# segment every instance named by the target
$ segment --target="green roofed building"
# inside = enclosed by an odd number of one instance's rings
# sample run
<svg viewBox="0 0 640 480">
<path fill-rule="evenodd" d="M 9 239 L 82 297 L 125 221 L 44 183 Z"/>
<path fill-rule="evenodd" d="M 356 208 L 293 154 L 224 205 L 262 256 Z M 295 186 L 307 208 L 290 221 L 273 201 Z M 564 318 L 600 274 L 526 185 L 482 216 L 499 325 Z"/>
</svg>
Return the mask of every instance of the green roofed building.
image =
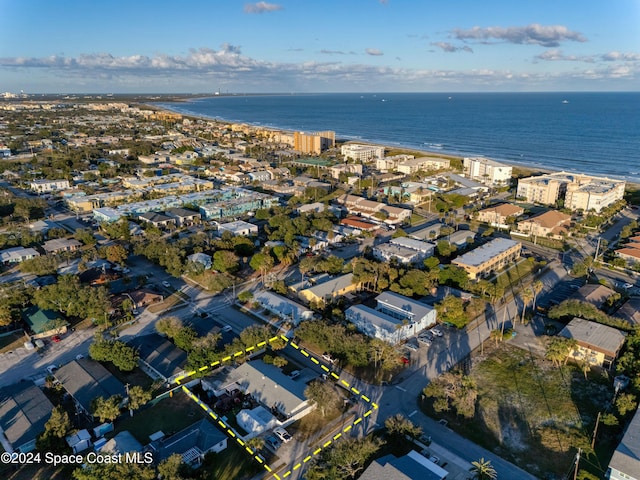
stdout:
<svg viewBox="0 0 640 480">
<path fill-rule="evenodd" d="M 33 306 L 23 311 L 23 318 L 28 328 L 28 333 L 33 339 L 42 338 L 58 334 L 66 333 L 68 324 L 61 314 L 51 310 L 45 310 L 41 309 L 36 306 Z"/>
<path fill-rule="evenodd" d="M 289 162 L 293 165 L 305 167 L 316 167 L 325 168 L 331 165 L 332 161 L 326 159 L 313 157 L 304 158 L 294 159 Z"/>
</svg>

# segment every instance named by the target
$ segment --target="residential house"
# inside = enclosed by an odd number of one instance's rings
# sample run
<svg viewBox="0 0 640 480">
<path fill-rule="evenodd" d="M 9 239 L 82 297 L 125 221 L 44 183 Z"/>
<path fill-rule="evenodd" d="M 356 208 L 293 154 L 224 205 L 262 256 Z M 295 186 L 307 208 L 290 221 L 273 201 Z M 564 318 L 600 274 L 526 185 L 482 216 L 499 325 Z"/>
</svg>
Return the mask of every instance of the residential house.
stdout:
<svg viewBox="0 0 640 480">
<path fill-rule="evenodd" d="M 101 446 L 98 449 L 100 453 L 107 455 L 119 454 L 123 455 L 129 452 L 143 452 L 143 446 L 129 431 L 125 430 L 118 433 L 113 437 Z M 95 446 L 98 446 L 97 442 Z"/>
<path fill-rule="evenodd" d="M 352 272 L 351 273 L 328 279 L 323 282 L 306 289 L 301 290 L 298 294 L 300 299 L 308 303 L 324 304 L 348 293 L 354 292 L 359 289 L 359 284 L 354 282 Z"/>
<path fill-rule="evenodd" d="M 170 208 L 165 211 L 165 215 L 173 219 L 178 227 L 187 226 L 193 225 L 196 221 L 200 220 L 201 216 L 199 212 L 196 212 L 192 210 L 176 207 L 178 208 Z"/>
<path fill-rule="evenodd" d="M 212 269 L 212 258 L 210 255 L 200 252 L 195 253 L 187 256 L 187 261 L 198 264 L 202 265 L 206 269 Z"/>
<path fill-rule="evenodd" d="M 74 360 L 59 368 L 54 374 L 55 378 L 73 398 L 78 408 L 91 417 L 91 409 L 92 401 L 98 397 L 108 398 L 114 395 L 120 395 L 124 397 L 126 393 L 125 386 L 104 367 L 99 363 L 89 359 L 84 358 Z"/>
<path fill-rule="evenodd" d="M 227 447 L 227 436 L 215 427 L 205 418 L 178 432 L 168 437 L 164 437 L 151 443 L 149 446 L 155 453 L 154 458 L 159 461 L 165 460 L 175 453 L 181 455 L 183 463 L 195 468 L 201 464 L 206 454 L 210 452 L 217 453 L 224 451 Z"/>
<path fill-rule="evenodd" d="M 420 454 L 415 450 L 411 450 L 408 454 L 401 457 L 397 457 L 391 454 L 382 457 L 374 460 L 363 472 L 360 476 L 358 480 L 444 480 L 449 474 L 449 472 L 424 456 Z"/>
<path fill-rule="evenodd" d="M 628 299 L 618 310 L 614 315 L 616 317 L 624 320 L 634 327 L 640 326 L 640 297 L 635 296 Z"/>
<path fill-rule="evenodd" d="M 421 171 L 447 169 L 450 167 L 450 161 L 449 159 L 433 157 L 419 157 L 417 158 L 407 159 L 397 165 L 397 171 L 408 175 Z"/>
<path fill-rule="evenodd" d="M 24 310 L 22 316 L 27 327 L 27 333 L 31 338 L 36 339 L 49 337 L 54 335 L 58 335 L 66 333 L 69 324 L 60 313 L 49 310 L 41 309 L 34 305 Z"/>
<path fill-rule="evenodd" d="M 258 226 L 244 221 L 240 220 L 238 221 L 223 223 L 218 225 L 218 234 L 222 235 L 223 232 L 227 231 L 231 233 L 235 236 L 254 236 L 258 234 Z"/>
<path fill-rule="evenodd" d="M 354 324 L 359 330 L 368 335 L 394 344 L 415 335 L 420 331 L 436 323 L 436 312 L 434 308 L 393 292 L 387 291 L 377 296 L 375 309 L 362 305 L 356 305 L 349 308 L 345 311 L 345 318 Z"/>
<path fill-rule="evenodd" d="M 605 477 L 609 480 L 632 480 L 640 478 L 640 409 L 637 409 L 622 438 L 609 462 L 608 468 Z"/>
<path fill-rule="evenodd" d="M 522 244 L 513 240 L 504 238 L 497 238 L 487 243 L 468 252 L 454 259 L 451 263 L 464 269 L 472 280 L 488 276 L 511 264 L 519 258 L 521 250 Z"/>
<path fill-rule="evenodd" d="M 367 232 L 374 231 L 380 228 L 380 225 L 370 222 L 363 220 L 359 217 L 355 216 L 350 216 L 340 220 L 340 224 L 347 227 L 350 227 L 359 231 L 360 232 Z"/>
<path fill-rule="evenodd" d="M 577 347 L 570 352 L 569 357 L 578 362 L 587 361 L 589 364 L 607 369 L 611 369 L 625 341 L 625 335 L 617 329 L 591 321 L 578 318 L 574 318 L 562 329 L 558 335 L 567 338 L 577 340 Z"/>
<path fill-rule="evenodd" d="M 586 284 L 579 288 L 569 299 L 582 301 L 593 305 L 598 309 L 602 308 L 608 299 L 615 294 L 615 291 L 603 285 L 597 284 Z"/>
<path fill-rule="evenodd" d="M 546 237 L 560 239 L 570 234 L 568 228 L 571 221 L 571 215 L 566 214 L 555 210 L 551 210 L 522 221 L 517 222 L 517 231 L 522 234 L 532 237 Z"/>
<path fill-rule="evenodd" d="M 285 297 L 269 291 L 261 291 L 254 294 L 252 301 L 257 303 L 263 308 L 267 310 L 271 313 L 286 321 L 290 321 L 295 327 L 303 320 L 308 320 L 313 318 L 313 311 L 296 302 Z"/>
<path fill-rule="evenodd" d="M 616 255 L 628 262 L 632 264 L 640 263 L 640 248 L 632 248 L 630 245 L 632 244 L 627 244 L 622 248 L 615 250 Z"/>
<path fill-rule="evenodd" d="M 187 361 L 187 354 L 182 350 L 166 339 L 156 333 L 147 335 L 137 336 L 127 343 L 138 352 L 139 357 L 139 361 L 143 370 L 153 379 L 159 379 L 169 384 L 174 383 L 176 378 L 184 374 L 184 367 Z"/>
<path fill-rule="evenodd" d="M 78 250 L 82 246 L 81 242 L 75 239 L 71 238 L 58 238 L 46 241 L 45 241 L 42 247 L 47 254 L 55 254 L 63 252 L 72 252 Z"/>
<path fill-rule="evenodd" d="M 51 415 L 53 408 L 52 404 L 40 388 L 30 381 L 25 381 L 0 389 L 0 443 L 6 452 L 10 453 L 17 452 L 26 453 L 35 449 L 36 437 L 44 431 L 44 427 Z"/>
<path fill-rule="evenodd" d="M 147 212 L 138 216 L 139 219 L 145 222 L 149 223 L 158 228 L 167 228 L 171 224 L 175 224 L 175 219 L 163 214 L 154 212 Z"/>
<path fill-rule="evenodd" d="M 485 222 L 492 226 L 500 228 L 508 228 L 509 226 L 508 219 L 518 217 L 524 213 L 524 208 L 508 203 L 502 203 L 504 204 L 495 205 L 478 211 L 478 221 Z"/>
<path fill-rule="evenodd" d="M 150 290 L 138 289 L 133 291 L 129 292 L 129 298 L 134 302 L 134 308 L 144 308 L 155 303 L 159 303 L 164 299 L 163 295 L 157 293 Z"/>
<path fill-rule="evenodd" d="M 0 251 L 0 262 L 10 264 L 20 263 L 27 260 L 40 256 L 39 252 L 32 248 L 18 247 L 13 247 Z"/>
<path fill-rule="evenodd" d="M 309 413 L 314 407 L 304 394 L 307 384 L 297 381 L 284 374 L 280 368 L 270 364 L 266 364 L 261 360 L 252 360 L 232 369 L 226 368 L 215 382 L 217 392 L 231 392 L 236 389 L 248 395 L 261 404 L 283 418 L 282 424 L 291 423 Z"/>
</svg>

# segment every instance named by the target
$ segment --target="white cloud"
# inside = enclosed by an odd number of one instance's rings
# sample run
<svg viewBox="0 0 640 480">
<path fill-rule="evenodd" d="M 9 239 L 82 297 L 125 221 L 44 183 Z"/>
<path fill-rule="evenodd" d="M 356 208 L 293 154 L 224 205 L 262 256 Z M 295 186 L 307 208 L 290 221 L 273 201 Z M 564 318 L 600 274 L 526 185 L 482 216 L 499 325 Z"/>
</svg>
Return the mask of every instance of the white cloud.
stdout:
<svg viewBox="0 0 640 480">
<path fill-rule="evenodd" d="M 568 55 L 564 54 L 561 50 L 557 49 L 550 49 L 534 57 L 535 60 L 552 61 L 575 61 L 591 63 L 595 62 L 595 57 L 591 55 L 589 56 L 584 56 Z"/>
<path fill-rule="evenodd" d="M 431 42 L 431 45 L 435 46 L 439 48 L 443 51 L 449 53 L 453 53 L 459 51 L 463 51 L 473 53 L 473 51 L 470 47 L 466 45 L 462 46 L 456 46 L 448 42 Z"/>
<path fill-rule="evenodd" d="M 470 29 L 456 29 L 452 31 L 453 36 L 459 40 L 472 40 L 487 41 L 494 39 L 515 44 L 530 44 L 539 45 L 547 47 L 555 47 L 559 46 L 561 42 L 567 41 L 586 42 L 587 40 L 581 33 L 569 30 L 566 26 L 558 25 L 545 26 L 538 24 L 529 24 L 531 25 L 516 27 L 474 27 Z"/>
<path fill-rule="evenodd" d="M 281 5 L 275 4 L 271 4 L 263 1 L 255 3 L 248 3 L 244 5 L 244 12 L 250 14 L 259 14 L 277 11 L 284 9 Z"/>
<path fill-rule="evenodd" d="M 365 53 L 372 56 L 381 56 L 385 54 L 381 51 L 381 50 L 373 48 L 367 48 L 366 50 L 365 48 Z"/>
<path fill-rule="evenodd" d="M 640 53 L 624 53 L 613 51 L 602 55 L 602 60 L 607 61 L 626 61 L 633 62 L 640 61 Z"/>
</svg>

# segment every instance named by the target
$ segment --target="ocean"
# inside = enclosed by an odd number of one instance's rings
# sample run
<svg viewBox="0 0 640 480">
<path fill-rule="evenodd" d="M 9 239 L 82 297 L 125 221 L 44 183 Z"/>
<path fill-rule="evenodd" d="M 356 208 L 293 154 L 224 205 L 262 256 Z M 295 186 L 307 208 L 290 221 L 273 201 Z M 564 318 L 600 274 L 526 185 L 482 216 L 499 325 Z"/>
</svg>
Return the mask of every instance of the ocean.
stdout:
<svg viewBox="0 0 640 480">
<path fill-rule="evenodd" d="M 196 99 L 182 103 L 159 103 L 158 106 L 185 114 L 286 130 L 311 131 L 334 130 L 338 138 L 461 156 L 483 156 L 515 165 L 609 176 L 640 183 L 640 92 L 622 93 L 420 93 L 249 95 L 218 96 Z"/>
</svg>

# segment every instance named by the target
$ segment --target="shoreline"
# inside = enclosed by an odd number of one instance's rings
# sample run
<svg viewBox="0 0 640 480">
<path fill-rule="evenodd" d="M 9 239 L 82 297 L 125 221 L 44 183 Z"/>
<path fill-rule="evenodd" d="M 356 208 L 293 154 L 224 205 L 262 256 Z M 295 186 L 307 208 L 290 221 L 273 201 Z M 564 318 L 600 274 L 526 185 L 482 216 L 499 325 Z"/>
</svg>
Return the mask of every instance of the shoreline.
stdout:
<svg viewBox="0 0 640 480">
<path fill-rule="evenodd" d="M 357 143 L 383 147 L 387 150 L 391 151 L 395 150 L 404 151 L 410 154 L 416 153 L 422 156 L 439 157 L 462 160 L 465 156 L 469 157 L 474 155 L 462 155 L 445 151 L 439 152 L 431 150 L 424 150 L 400 144 L 396 145 L 391 145 L 370 140 L 356 138 L 340 137 L 336 137 L 336 141 L 340 141 L 346 143 Z M 165 105 L 161 105 L 151 102 L 140 102 L 146 106 L 150 106 L 156 109 L 172 113 L 177 113 L 187 118 L 236 125 L 247 125 L 255 128 L 259 128 L 281 132 L 288 132 L 293 130 L 240 121 L 229 120 L 202 115 L 182 112 L 181 111 L 172 109 Z M 510 160 L 491 158 L 494 160 L 510 167 L 525 175 L 519 175 L 515 178 L 523 178 L 527 176 L 541 175 L 560 172 L 568 170 L 550 168 L 541 166 L 514 162 Z M 624 178 L 618 178 L 579 172 L 569 172 L 603 178 L 609 178 L 615 180 L 623 180 L 626 182 L 625 191 L 631 191 L 640 190 L 640 182 L 632 182 Z M 192 97 L 191 99 L 186 98 L 178 101 L 168 102 L 178 104 L 189 102 L 197 98 Z M 215 98 L 217 96 L 203 96 L 196 99 Z M 482 155 L 475 155 L 482 157 Z"/>
</svg>

